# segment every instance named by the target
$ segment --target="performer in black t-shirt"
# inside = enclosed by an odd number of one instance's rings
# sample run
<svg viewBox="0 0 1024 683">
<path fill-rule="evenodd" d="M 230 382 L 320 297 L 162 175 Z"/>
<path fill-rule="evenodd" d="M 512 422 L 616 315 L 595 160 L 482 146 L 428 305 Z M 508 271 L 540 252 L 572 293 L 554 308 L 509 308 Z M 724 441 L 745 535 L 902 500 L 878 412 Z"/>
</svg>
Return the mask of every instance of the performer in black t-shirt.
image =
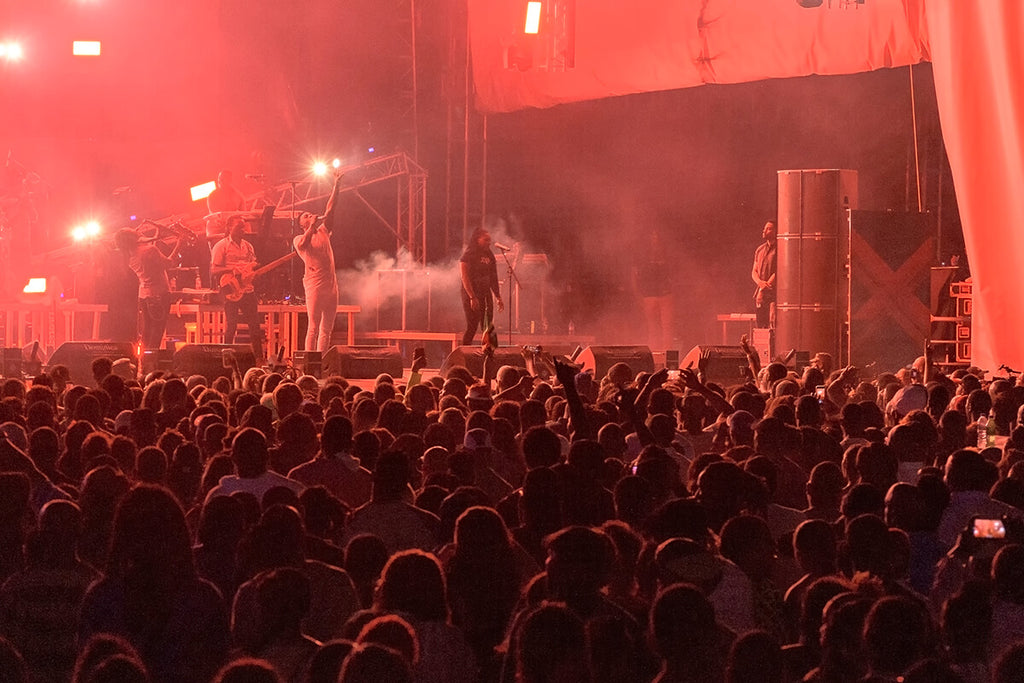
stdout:
<svg viewBox="0 0 1024 683">
<path fill-rule="evenodd" d="M 487 340 L 487 327 L 493 325 L 494 301 L 496 299 L 498 312 L 505 308 L 500 295 L 497 275 L 496 260 L 490 248 L 491 242 L 491 235 L 485 228 L 478 228 L 472 233 L 468 246 L 460 260 L 462 288 L 461 295 L 466 321 L 466 329 L 463 335 L 462 345 L 472 344 L 477 328 L 483 328 Z"/>
</svg>

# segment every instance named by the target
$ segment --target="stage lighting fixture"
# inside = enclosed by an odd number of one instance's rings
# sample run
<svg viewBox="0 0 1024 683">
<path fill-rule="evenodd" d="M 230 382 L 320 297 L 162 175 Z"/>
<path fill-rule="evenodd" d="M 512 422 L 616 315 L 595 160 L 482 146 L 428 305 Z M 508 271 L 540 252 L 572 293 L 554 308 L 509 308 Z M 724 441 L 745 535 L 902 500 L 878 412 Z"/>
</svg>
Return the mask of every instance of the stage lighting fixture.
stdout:
<svg viewBox="0 0 1024 683">
<path fill-rule="evenodd" d="M 8 61 L 17 61 L 22 59 L 24 55 L 23 50 L 20 44 L 15 42 L 9 42 L 7 43 L 0 43 L 0 58 L 6 59 Z"/>
<path fill-rule="evenodd" d="M 540 1 L 532 1 L 527 3 L 527 11 L 524 30 L 525 34 L 536 34 L 539 32 L 542 4 Z"/>
<path fill-rule="evenodd" d="M 83 241 L 87 238 L 88 234 L 86 229 L 84 225 L 79 225 L 72 228 L 71 233 L 72 238 L 75 242 L 79 242 Z"/>
<path fill-rule="evenodd" d="M 210 181 L 190 188 L 191 197 L 192 201 L 197 201 L 208 197 L 216 187 L 216 181 Z"/>
<path fill-rule="evenodd" d="M 31 277 L 23 289 L 23 293 L 29 294 L 42 293 L 46 293 L 47 278 L 43 277 Z"/>
<path fill-rule="evenodd" d="M 78 56 L 99 56 L 101 53 L 101 45 L 100 41 L 73 41 L 73 55 Z"/>
<path fill-rule="evenodd" d="M 95 237 L 99 235 L 101 231 L 101 226 L 97 221 L 93 220 L 88 222 L 85 226 L 86 233 L 88 237 Z"/>
<path fill-rule="evenodd" d="M 341 164 L 341 160 L 337 158 L 335 158 L 332 162 L 332 167 L 336 169 L 340 168 Z"/>
<path fill-rule="evenodd" d="M 313 165 L 312 172 L 317 176 L 322 176 L 326 174 L 327 170 L 327 164 L 323 162 L 317 162 Z"/>
</svg>

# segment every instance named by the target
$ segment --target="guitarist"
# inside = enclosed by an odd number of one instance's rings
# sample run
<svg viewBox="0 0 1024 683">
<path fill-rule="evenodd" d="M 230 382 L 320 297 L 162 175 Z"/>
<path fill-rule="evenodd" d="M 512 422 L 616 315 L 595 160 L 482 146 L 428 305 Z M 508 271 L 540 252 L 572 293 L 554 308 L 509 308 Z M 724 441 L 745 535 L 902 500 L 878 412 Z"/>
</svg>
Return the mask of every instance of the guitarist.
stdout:
<svg viewBox="0 0 1024 683">
<path fill-rule="evenodd" d="M 762 236 L 764 241 L 755 249 L 751 277 L 756 286 L 754 298 L 756 314 L 756 327 L 775 329 L 776 303 L 777 251 L 776 242 L 776 224 L 772 221 L 768 221 L 764 226 Z"/>
<path fill-rule="evenodd" d="M 497 311 L 502 311 L 505 307 L 500 295 L 497 275 L 496 260 L 491 250 L 491 235 L 485 228 L 477 228 L 472 234 L 467 248 L 460 259 L 462 288 L 461 297 L 466 320 L 466 327 L 462 341 L 463 346 L 472 344 L 477 328 L 481 326 L 484 331 L 484 343 L 497 347 L 497 340 L 493 330 L 494 299 L 497 303 Z"/>
<path fill-rule="evenodd" d="M 227 275 L 236 278 L 240 283 L 242 294 L 240 299 L 233 301 L 225 297 L 225 316 L 226 324 L 224 340 L 225 344 L 233 344 L 238 323 L 243 322 L 248 326 L 251 346 L 258 365 L 264 361 L 262 317 L 258 310 L 258 301 L 254 288 L 252 275 L 256 264 L 255 250 L 251 243 L 243 239 L 246 221 L 238 216 L 233 216 L 227 220 L 227 235 L 215 244 L 211 253 L 211 277 L 214 282 L 219 282 Z"/>
</svg>

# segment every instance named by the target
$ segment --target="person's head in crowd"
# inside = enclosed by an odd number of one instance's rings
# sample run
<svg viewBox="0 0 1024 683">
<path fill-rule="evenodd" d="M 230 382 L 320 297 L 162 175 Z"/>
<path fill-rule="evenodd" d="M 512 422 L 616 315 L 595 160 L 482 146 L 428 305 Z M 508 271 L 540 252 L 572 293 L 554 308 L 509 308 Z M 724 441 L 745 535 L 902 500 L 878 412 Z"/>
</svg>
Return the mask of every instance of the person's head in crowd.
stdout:
<svg viewBox="0 0 1024 683">
<path fill-rule="evenodd" d="M 402 655 L 396 650 L 373 643 L 355 644 L 344 661 L 338 679 L 338 683 L 361 683 L 369 681 L 387 681 L 391 683 L 410 683 L 414 680 L 410 666 Z"/>
<path fill-rule="evenodd" d="M 310 580 L 301 569 L 294 567 L 280 567 L 259 574 L 255 580 L 257 606 L 254 644 L 257 651 L 263 650 L 277 644 L 290 644 L 302 638 L 302 621 L 309 613 L 312 601 Z"/>
<path fill-rule="evenodd" d="M 658 592 L 650 611 L 648 631 L 653 651 L 661 660 L 661 675 L 667 680 L 720 680 L 724 666 L 719 651 L 720 644 L 714 609 L 709 601 L 696 586 L 679 582 Z"/>
<path fill-rule="evenodd" d="M 345 520 L 349 510 L 348 506 L 324 486 L 317 485 L 306 488 L 298 497 L 298 503 L 302 513 L 307 532 L 315 536 L 326 539 L 339 537 L 342 533 Z"/>
<path fill-rule="evenodd" d="M 224 453 L 220 453 L 209 458 L 204 465 L 200 482 L 199 499 L 205 498 L 206 494 L 219 483 L 220 479 L 234 473 L 234 463 L 231 455 Z"/>
<path fill-rule="evenodd" d="M 415 667 L 419 658 L 419 640 L 411 625 L 399 615 L 392 614 L 375 617 L 363 626 L 356 640 L 357 644 L 377 644 L 399 652 L 411 668 Z"/>
<path fill-rule="evenodd" d="M 838 595 L 850 592 L 853 587 L 851 583 L 838 575 L 826 575 L 812 582 L 804 594 L 800 608 L 798 627 L 799 634 L 798 639 L 800 643 L 811 648 L 814 653 L 820 652 L 820 635 L 825 607 L 831 599 Z"/>
<path fill-rule="evenodd" d="M 926 530 L 925 521 L 925 505 L 923 492 L 917 486 L 901 482 L 892 485 L 887 492 L 885 498 L 885 522 L 889 527 L 898 528 L 908 533 Z"/>
<path fill-rule="evenodd" d="M 561 460 L 562 449 L 561 442 L 557 434 L 545 426 L 537 426 L 530 429 L 523 438 L 522 444 L 523 454 L 527 468 L 532 469 L 539 467 L 552 467 Z"/>
<path fill-rule="evenodd" d="M 217 673 L 211 683 L 282 683 L 282 679 L 272 664 L 264 659 L 249 657 L 239 657 L 225 664 Z"/>
<path fill-rule="evenodd" d="M 870 609 L 865 620 L 863 637 L 871 675 L 893 679 L 928 653 L 932 637 L 930 616 L 923 602 L 904 596 L 888 596 L 880 599 Z"/>
<path fill-rule="evenodd" d="M 783 655 L 781 645 L 776 637 L 763 630 L 754 630 L 741 635 L 731 646 L 726 664 L 725 683 L 752 683 L 756 681 L 766 683 L 781 683 L 785 680 Z"/>
<path fill-rule="evenodd" d="M 942 607 L 940 624 L 943 643 L 953 663 L 963 665 L 986 663 L 988 658 L 988 650 L 992 627 L 992 617 L 993 607 L 987 590 L 980 582 L 969 582 L 963 586 L 960 592 L 949 598 Z"/>
<path fill-rule="evenodd" d="M 843 496 L 840 510 L 844 518 L 848 521 L 860 515 L 869 514 L 882 518 L 884 514 L 884 493 L 872 485 L 866 484 L 858 484 L 849 488 Z"/>
<path fill-rule="evenodd" d="M 894 454 L 890 448 L 883 444 L 870 444 L 857 447 L 855 453 L 855 465 L 859 484 L 868 484 L 874 487 L 884 494 L 898 479 L 898 463 Z"/>
<path fill-rule="evenodd" d="M 562 511 L 560 485 L 558 477 L 553 470 L 547 467 L 539 466 L 529 470 L 524 477 L 519 505 L 519 516 L 523 525 L 545 534 L 554 532 L 562 527 Z"/>
<path fill-rule="evenodd" d="M 293 412 L 279 422 L 276 432 L 278 443 L 278 448 L 282 453 L 286 462 L 302 463 L 312 459 L 317 453 L 319 446 L 316 426 L 309 416 L 301 412 Z"/>
<path fill-rule="evenodd" d="M 712 539 L 707 510 L 695 499 L 675 498 L 661 505 L 649 516 L 644 528 L 644 534 L 657 544 L 672 538 L 683 538 L 690 539 L 704 547 L 710 547 Z"/>
<path fill-rule="evenodd" d="M 734 563 L 756 584 L 770 578 L 777 555 L 775 544 L 771 531 L 763 518 L 754 515 L 742 514 L 731 518 L 721 528 L 719 545 L 721 554 Z"/>
<path fill-rule="evenodd" d="M 78 654 L 71 680 L 75 683 L 86 683 L 92 680 L 95 669 L 105 661 L 113 657 L 129 657 L 141 663 L 141 658 L 138 652 L 132 644 L 122 636 L 109 633 L 96 633 L 89 637 Z"/>
<path fill-rule="evenodd" d="M 362 465 L 368 469 L 373 470 L 376 468 L 376 463 L 380 455 L 382 446 L 379 435 L 369 430 L 365 430 L 354 433 L 352 440 L 352 450 L 351 455 L 359 460 Z"/>
<path fill-rule="evenodd" d="M 865 572 L 881 578 L 888 578 L 891 570 L 891 541 L 888 528 L 879 516 L 872 514 L 862 514 L 848 521 L 846 529 L 845 545 L 847 557 L 853 572 Z"/>
<path fill-rule="evenodd" d="M 485 492 L 475 486 L 462 484 L 443 499 L 438 510 L 438 516 L 440 520 L 439 535 L 444 542 L 453 540 L 457 519 L 467 510 L 475 506 L 489 506 L 493 504 Z"/>
<path fill-rule="evenodd" d="M 353 428 L 356 433 L 376 426 L 380 411 L 378 404 L 372 400 L 365 399 L 355 402 L 352 411 Z"/>
<path fill-rule="evenodd" d="M 806 427 L 821 428 L 824 418 L 824 412 L 818 399 L 812 393 L 798 397 L 795 405 L 797 426 L 802 427 Z"/>
<path fill-rule="evenodd" d="M 395 450 L 390 450 L 382 453 L 377 460 L 373 471 L 372 500 L 379 502 L 396 501 L 401 499 L 408 489 L 409 475 L 409 466 L 408 459 L 405 453 Z"/>
<path fill-rule="evenodd" d="M 952 454 L 946 462 L 945 475 L 945 482 L 951 493 L 970 491 L 981 491 L 988 492 L 998 479 L 998 469 L 994 464 L 989 462 L 979 452 L 969 449 L 962 449 Z"/>
<path fill-rule="evenodd" d="M 343 665 L 345 660 L 354 647 L 353 641 L 337 638 L 323 643 L 310 660 L 307 672 L 308 683 L 337 683 Z"/>
<path fill-rule="evenodd" d="M 344 551 L 344 568 L 351 578 L 355 586 L 363 609 L 368 608 L 372 605 L 374 588 L 381 573 L 389 557 L 387 549 L 384 543 L 379 537 L 369 534 L 360 534 L 351 538 L 346 545 Z"/>
<path fill-rule="evenodd" d="M 107 375 L 111 374 L 113 366 L 113 360 L 104 356 L 99 358 L 95 358 L 91 363 L 91 372 L 96 386 L 98 386 Z"/>
<path fill-rule="evenodd" d="M 263 405 L 255 404 L 246 409 L 239 422 L 239 428 L 251 428 L 256 430 L 263 434 L 265 438 L 269 439 L 273 438 L 274 432 L 274 420 L 273 411 L 268 407 Z"/>
<path fill-rule="evenodd" d="M 816 519 L 803 522 L 797 527 L 793 537 L 793 546 L 795 558 L 800 567 L 804 572 L 813 576 L 823 576 L 834 574 L 836 570 L 837 544 L 834 532 L 830 524 L 823 520 Z"/>
<path fill-rule="evenodd" d="M 353 426 L 351 421 L 346 417 L 338 415 L 333 415 L 324 422 L 321 438 L 321 452 L 326 456 L 331 456 L 341 453 L 347 453 L 351 450 L 353 438 Z"/>
<path fill-rule="evenodd" d="M 410 386 L 405 395 L 404 400 L 406 407 L 410 410 L 417 413 L 425 414 L 431 411 L 435 408 L 433 393 L 428 385 L 422 384 Z"/>
<path fill-rule="evenodd" d="M 430 622 L 447 622 L 449 618 L 445 578 L 439 562 L 433 555 L 417 550 L 405 550 L 394 554 L 384 567 L 377 589 L 375 603 L 378 609 L 385 612 L 399 612 L 409 614 L 414 620 Z"/>
<path fill-rule="evenodd" d="M 231 446 L 231 457 L 235 467 L 236 474 L 242 478 L 257 478 L 266 472 L 269 457 L 268 452 L 267 437 L 260 431 L 251 427 L 243 427 L 233 438 Z"/>
<path fill-rule="evenodd" d="M 283 419 L 290 415 L 298 410 L 303 400 L 302 390 L 293 382 L 281 382 L 273 391 L 274 402 L 277 410 L 278 418 Z"/>
<path fill-rule="evenodd" d="M 571 605 L 583 600 L 592 600 L 610 580 L 614 557 L 614 547 L 608 536 L 601 531 L 587 527 L 571 526 L 561 530 L 545 540 L 545 546 L 548 554 L 546 567 L 547 573 L 548 594 L 552 599 L 565 601 Z"/>
<path fill-rule="evenodd" d="M 995 555 L 992 562 L 991 575 L 994 596 L 998 599 L 1017 605 L 1024 605 L 1024 546 L 1015 543 L 1011 543 L 1000 548 Z"/>
<path fill-rule="evenodd" d="M 641 528 L 644 522 L 654 509 L 654 497 L 647 481 L 641 477 L 634 475 L 630 475 L 619 479 L 614 488 L 613 497 L 617 519 L 629 524 L 632 528 L 637 529 Z"/>
<path fill-rule="evenodd" d="M 565 606 L 555 603 L 544 603 L 527 613 L 517 634 L 515 644 L 516 680 L 525 683 L 544 683 L 554 681 L 586 681 L 591 679 L 588 661 L 587 637 L 583 621 Z"/>
<path fill-rule="evenodd" d="M 717 530 L 729 519 L 739 514 L 744 510 L 759 507 L 765 503 L 767 496 L 760 489 L 762 485 L 758 479 L 735 464 L 723 461 L 711 463 L 703 469 L 698 478 L 695 495 L 708 512 L 712 529 Z"/>
<path fill-rule="evenodd" d="M 151 484 L 165 484 L 168 467 L 167 455 L 160 448 L 149 446 L 138 451 L 135 458 L 134 471 L 136 480 L 142 483 Z"/>
<path fill-rule="evenodd" d="M 741 409 L 731 413 L 726 420 L 729 432 L 729 443 L 734 446 L 739 446 L 743 445 L 754 446 L 754 427 L 755 419 L 754 415 L 747 411 Z"/>
</svg>

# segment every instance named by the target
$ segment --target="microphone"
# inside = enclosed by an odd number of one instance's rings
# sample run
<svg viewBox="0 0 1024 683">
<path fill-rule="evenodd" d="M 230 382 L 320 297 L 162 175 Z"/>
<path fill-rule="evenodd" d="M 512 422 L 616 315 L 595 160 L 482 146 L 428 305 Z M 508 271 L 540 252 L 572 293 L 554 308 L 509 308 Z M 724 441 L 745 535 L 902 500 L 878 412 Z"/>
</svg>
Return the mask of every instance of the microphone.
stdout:
<svg viewBox="0 0 1024 683">
<path fill-rule="evenodd" d="M 512 248 L 507 246 L 500 243 L 495 242 L 493 245 L 494 247 L 499 249 L 499 250 L 507 252 L 512 250 Z"/>
</svg>

